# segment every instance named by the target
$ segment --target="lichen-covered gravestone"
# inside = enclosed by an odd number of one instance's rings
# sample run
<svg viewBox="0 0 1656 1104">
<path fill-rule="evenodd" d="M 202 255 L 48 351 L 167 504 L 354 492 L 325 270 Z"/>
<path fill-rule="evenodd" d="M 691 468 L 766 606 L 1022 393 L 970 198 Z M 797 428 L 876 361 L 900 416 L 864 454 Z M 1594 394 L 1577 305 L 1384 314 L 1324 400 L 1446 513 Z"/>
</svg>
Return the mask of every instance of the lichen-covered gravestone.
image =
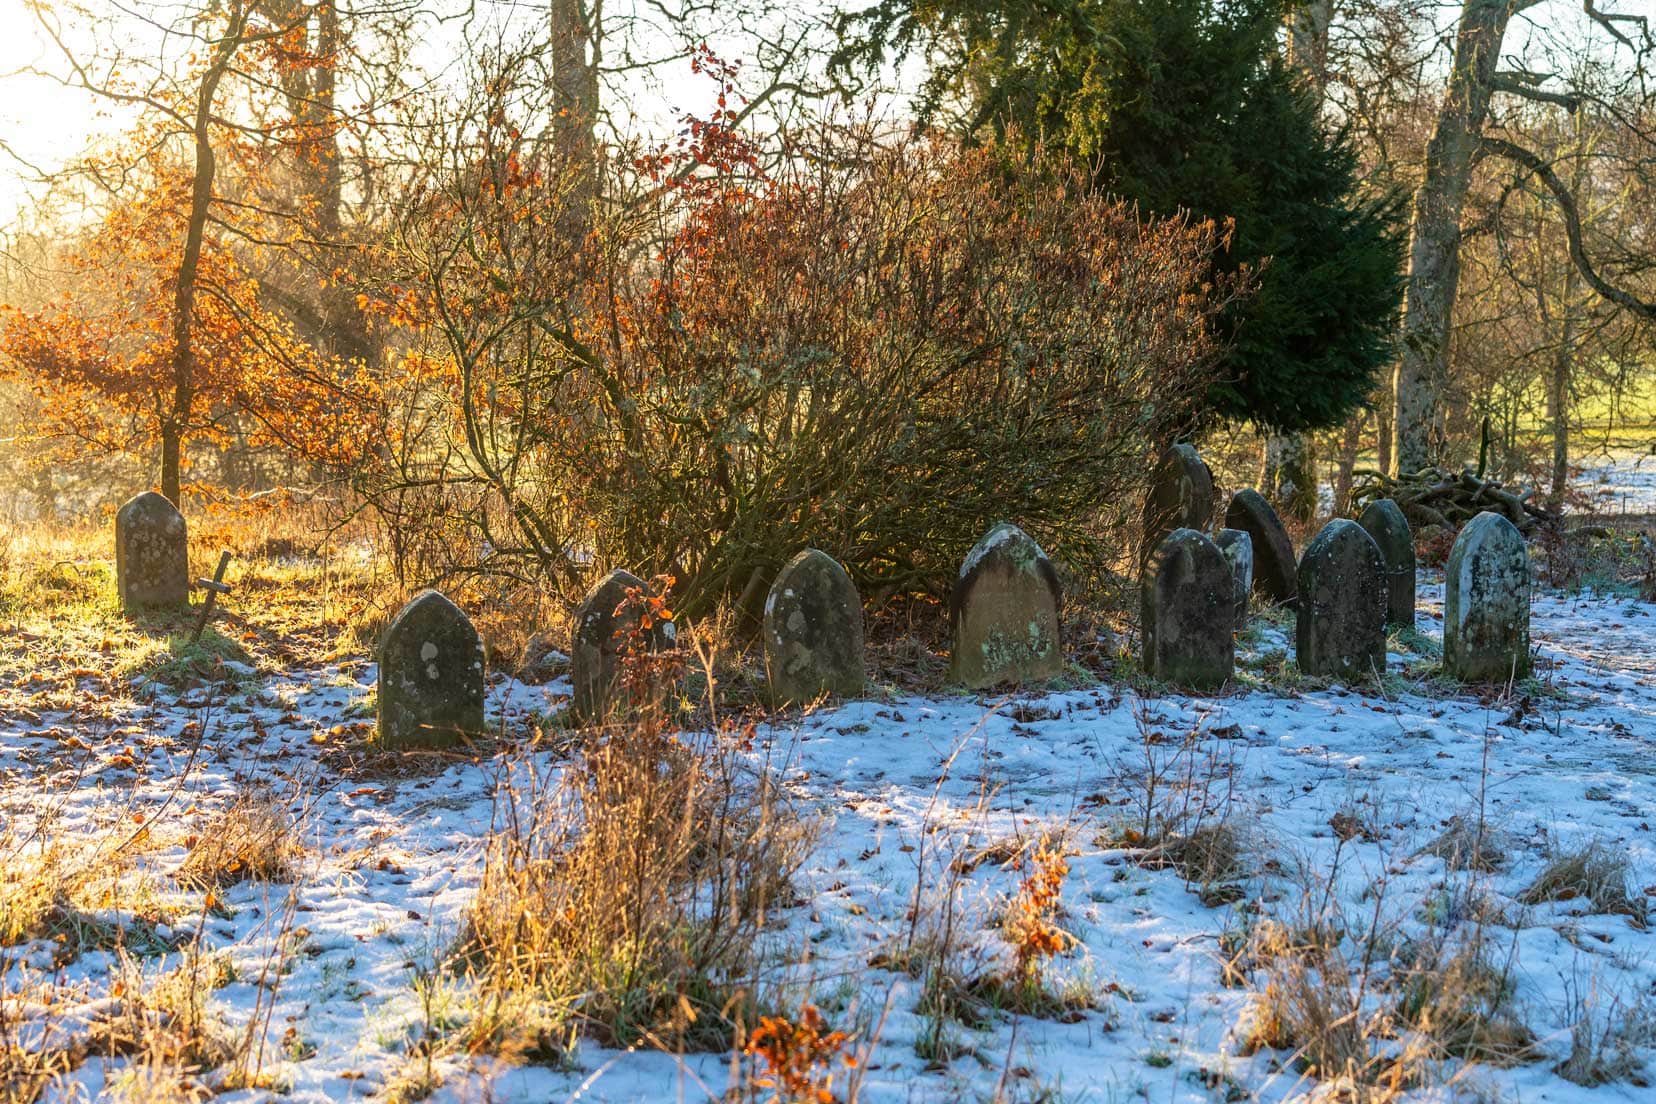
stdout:
<svg viewBox="0 0 1656 1104">
<path fill-rule="evenodd" d="M 186 524 L 184 518 L 169 500 L 155 492 L 145 492 L 128 501 L 116 514 L 115 529 L 117 589 L 123 612 L 132 613 L 150 609 L 181 607 L 188 603 L 189 584 Z"/>
<path fill-rule="evenodd" d="M 1384 672 L 1386 663 L 1384 575 L 1380 549 L 1371 536 L 1355 522 L 1339 518 L 1327 524 L 1307 546 L 1300 562 L 1297 580 L 1298 597 L 1296 648 L 1298 665 L 1304 674 L 1350 678 Z"/>
<path fill-rule="evenodd" d="M 571 708 L 574 718 L 587 723 L 603 722 L 623 703 L 619 700 L 624 664 L 631 647 L 646 652 L 669 650 L 676 644 L 675 629 L 671 621 L 656 621 L 647 632 L 640 629 L 645 611 L 643 601 L 654 594 L 648 584 L 627 570 L 616 569 L 595 585 L 575 612 L 570 652 L 573 693 Z M 641 601 L 628 604 L 628 590 L 636 591 Z"/>
<path fill-rule="evenodd" d="M 1243 489 L 1233 495 L 1227 507 L 1224 522 L 1226 527 L 1248 533 L 1253 547 L 1255 589 L 1271 603 L 1293 607 L 1297 593 L 1297 567 L 1292 544 L 1287 531 L 1276 512 L 1265 498 L 1253 489 Z"/>
<path fill-rule="evenodd" d="M 1358 518 L 1358 523 L 1373 537 L 1381 552 L 1384 567 L 1387 595 L 1386 623 L 1390 626 L 1413 628 L 1414 624 L 1416 589 L 1416 565 L 1413 535 L 1406 519 L 1395 501 L 1383 498 L 1370 502 Z"/>
<path fill-rule="evenodd" d="M 1519 530 L 1505 516 L 1485 511 L 1463 526 L 1452 548 L 1445 570 L 1444 668 L 1452 677 L 1469 682 L 1498 683 L 1527 676 L 1531 670 L 1530 631 L 1531 574 L 1527 548 Z"/>
<path fill-rule="evenodd" d="M 464 736 L 484 731 L 484 650 L 479 636 L 466 614 L 440 592 L 428 588 L 407 602 L 385 630 L 379 653 L 377 742 L 387 747 L 440 747 L 455 744 Z"/>
<path fill-rule="evenodd" d="M 1230 567 L 1233 579 L 1235 606 L 1235 626 L 1239 631 L 1246 623 L 1254 570 L 1254 560 L 1251 536 L 1243 530 L 1223 528 L 1215 536 L 1214 541 Z"/>
<path fill-rule="evenodd" d="M 1142 561 L 1148 563 L 1164 538 L 1175 529 L 1183 527 L 1205 532 L 1213 513 L 1213 482 L 1211 472 L 1195 448 L 1187 444 L 1177 444 L 1164 451 L 1152 473 L 1144 507 Z"/>
<path fill-rule="evenodd" d="M 1059 624 L 1060 589 L 1055 570 L 1036 542 L 1015 525 L 1001 523 L 983 537 L 965 559 L 951 596 L 953 639 L 951 676 L 957 683 L 973 688 L 1040 681 L 1061 675 L 1064 666 Z"/>
<path fill-rule="evenodd" d="M 1217 545 L 1197 530 L 1180 527 L 1163 540 L 1145 570 L 1141 587 L 1141 624 L 1143 636 L 1143 662 L 1147 672 L 1156 678 L 1197 689 L 1217 689 L 1233 675 L 1236 592 L 1233 568 Z"/>
<path fill-rule="evenodd" d="M 854 697 L 863 692 L 865 677 L 864 636 L 861 600 L 848 574 L 836 560 L 819 550 L 807 549 L 790 561 L 778 575 L 769 592 L 764 610 L 763 633 L 771 694 L 776 703 L 807 703 L 824 694 Z"/>
</svg>

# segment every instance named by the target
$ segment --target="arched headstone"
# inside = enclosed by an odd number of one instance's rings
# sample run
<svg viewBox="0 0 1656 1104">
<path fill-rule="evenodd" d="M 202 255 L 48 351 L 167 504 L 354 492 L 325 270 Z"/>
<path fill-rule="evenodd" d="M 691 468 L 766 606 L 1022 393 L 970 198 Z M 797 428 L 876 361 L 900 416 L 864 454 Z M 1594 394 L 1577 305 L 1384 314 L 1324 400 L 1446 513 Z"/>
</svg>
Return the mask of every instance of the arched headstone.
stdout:
<svg viewBox="0 0 1656 1104">
<path fill-rule="evenodd" d="M 642 598 L 653 593 L 646 582 L 628 571 L 616 569 L 595 585 L 574 613 L 570 654 L 573 695 L 571 707 L 575 719 L 590 723 L 603 722 L 616 707 L 625 658 L 635 631 L 639 630 L 644 610 L 639 604 L 625 605 L 629 590 L 636 590 Z M 655 651 L 671 649 L 675 643 L 675 626 L 669 621 L 659 621 L 641 639 L 644 650 Z"/>
<path fill-rule="evenodd" d="M 1299 667 L 1304 674 L 1350 678 L 1384 672 L 1386 663 L 1383 565 L 1379 548 L 1363 527 L 1347 519 L 1336 519 L 1323 528 L 1306 548 L 1299 565 L 1297 581 L 1298 596 L 1296 650 Z"/>
<path fill-rule="evenodd" d="M 1214 492 L 1211 472 L 1194 447 L 1183 443 L 1168 448 L 1159 459 L 1152 473 L 1144 507 L 1141 558 L 1147 563 L 1165 537 L 1175 529 L 1188 528 L 1205 532 L 1212 517 L 1214 506 Z"/>
<path fill-rule="evenodd" d="M 1531 667 L 1530 632 L 1531 573 L 1527 547 L 1519 530 L 1505 516 L 1487 511 L 1477 515 L 1461 529 L 1450 552 L 1445 572 L 1444 669 L 1453 677 L 1466 682 L 1499 683 L 1529 675 Z"/>
<path fill-rule="evenodd" d="M 951 596 L 953 636 L 951 675 L 957 683 L 974 688 L 1040 681 L 1061 675 L 1064 668 L 1059 621 L 1060 589 L 1055 570 L 1036 542 L 1015 525 L 1000 523 L 977 543 L 964 561 Z"/>
<path fill-rule="evenodd" d="M 479 636 L 466 614 L 440 592 L 428 588 L 415 596 L 398 613 L 383 633 L 379 654 L 377 742 L 388 747 L 440 747 L 455 744 L 464 736 L 484 731 L 484 650 Z"/>
<path fill-rule="evenodd" d="M 1248 532 L 1253 547 L 1254 565 L 1254 587 L 1270 603 L 1292 607 L 1297 596 L 1297 568 L 1292 543 L 1284 526 L 1276 512 L 1265 498 L 1253 489 L 1243 489 L 1233 495 L 1227 507 L 1224 521 L 1227 528 Z"/>
<path fill-rule="evenodd" d="M 1405 516 L 1394 500 L 1384 498 L 1369 502 L 1357 521 L 1373 537 L 1381 552 L 1387 591 L 1387 619 L 1387 625 L 1412 628 L 1414 624 L 1416 591 L 1416 566 L 1413 536 Z"/>
<path fill-rule="evenodd" d="M 184 518 L 170 501 L 153 490 L 136 496 L 120 507 L 115 519 L 116 569 L 118 595 L 123 612 L 130 613 L 153 609 L 187 606 L 189 589 L 187 531 Z"/>
<path fill-rule="evenodd" d="M 806 549 L 789 562 L 778 575 L 769 592 L 764 609 L 763 632 L 771 695 L 776 702 L 805 703 L 827 693 L 851 698 L 862 693 L 865 679 L 864 635 L 861 600 L 848 574 L 837 561 L 820 550 Z"/>
<path fill-rule="evenodd" d="M 1231 564 L 1215 543 L 1196 530 L 1181 527 L 1166 537 L 1153 555 L 1141 582 L 1141 607 L 1144 667 L 1152 676 L 1176 684 L 1202 690 L 1220 688 L 1233 675 L 1236 584 Z"/>
<path fill-rule="evenodd" d="M 1214 541 L 1230 567 L 1233 580 L 1235 604 L 1235 626 L 1238 631 L 1246 625 L 1254 572 L 1254 557 L 1251 537 L 1245 531 L 1223 527 L 1215 536 Z"/>
</svg>

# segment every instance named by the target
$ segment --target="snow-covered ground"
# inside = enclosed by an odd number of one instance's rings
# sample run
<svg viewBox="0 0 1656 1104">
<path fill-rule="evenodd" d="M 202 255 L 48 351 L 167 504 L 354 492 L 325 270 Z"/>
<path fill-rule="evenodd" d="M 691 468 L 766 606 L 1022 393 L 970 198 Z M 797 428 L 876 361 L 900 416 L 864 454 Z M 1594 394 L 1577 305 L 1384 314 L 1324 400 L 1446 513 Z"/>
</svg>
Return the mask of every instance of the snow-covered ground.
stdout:
<svg viewBox="0 0 1656 1104">
<path fill-rule="evenodd" d="M 1594 510 L 1602 514 L 1628 514 L 1643 515 L 1656 514 L 1656 450 L 1643 453 L 1619 454 L 1607 460 L 1590 463 L 1584 466 L 1575 484 L 1592 500 Z"/>
<path fill-rule="evenodd" d="M 1384 927 L 1397 939 L 1453 939 L 1468 878 L 1422 850 L 1456 818 L 1484 818 L 1511 858 L 1481 880 L 1507 922 L 1495 939 L 1514 977 L 1514 1004 L 1540 1040 L 1540 1056 L 1513 1069 L 1476 1068 L 1417 1090 L 1423 1100 L 1472 1086 L 1508 1101 L 1650 1101 L 1650 1090 L 1624 1081 L 1588 1090 L 1556 1075 L 1582 1004 L 1627 1010 L 1656 998 L 1656 936 L 1621 915 L 1593 915 L 1580 900 L 1519 905 L 1549 853 L 1595 839 L 1631 860 L 1633 895 L 1656 896 L 1656 605 L 1615 598 L 1539 595 L 1533 613 L 1539 678 L 1501 702 L 1406 676 L 1365 691 L 1275 685 L 1211 697 L 1139 696 L 1108 683 L 1035 696 L 872 697 L 762 730 L 752 754 L 780 762 L 796 800 L 828 826 L 795 887 L 805 903 L 784 911 L 771 951 L 838 1027 L 864 1029 L 863 1101 L 1015 1100 L 1277 1101 L 1311 1096 L 1318 1086 L 1277 1052 L 1237 1053 L 1250 990 L 1221 984 L 1222 938 L 1262 915 L 1292 916 L 1316 885 L 1332 885 L 1320 909 Z M 126 705 L 96 730 L 69 731 L 66 715 L 0 716 L 0 816 L 15 834 L 38 824 L 54 839 L 127 840 L 133 825 L 199 821 L 252 783 L 304 797 L 305 875 L 296 886 L 248 882 L 222 892 L 216 911 L 184 920 L 235 964 L 235 979 L 209 999 L 234 1028 L 261 1021 L 273 1089 L 242 1089 L 219 1099 L 365 1099 L 398 1074 L 422 1013 L 412 978 L 453 943 L 477 879 L 500 760 L 445 759 L 411 777 L 349 777 L 330 749 L 362 728 L 375 668 L 362 662 L 291 672 Z M 918 981 L 869 965 L 907 931 L 917 877 L 940 893 L 940 870 L 971 847 L 1061 830 L 1069 853 L 1062 923 L 1080 942 L 1049 968 L 1096 993 L 1100 1007 L 1067 1023 L 1006 1015 L 950 1031 L 972 1053 L 936 1069 L 916 1054 Z M 438 1101 L 702 1100 L 725 1090 L 729 1057 L 610 1052 L 586 1042 L 572 1071 L 445 1056 Z M 1146 769 L 1203 779 L 1199 801 L 1244 832 L 1251 870 L 1234 902 L 1206 905 L 1176 870 L 1146 868 L 1118 843 L 1146 802 Z M 993 954 L 1001 939 L 990 920 L 1020 875 L 988 861 L 961 878 L 961 903 L 974 939 Z M 568 684 L 534 687 L 500 679 L 488 701 L 508 731 L 556 705 Z M 58 988 L 94 1008 L 117 972 L 109 953 L 89 950 L 54 975 Z M 88 1060 L 47 1099 L 94 1098 L 126 1061 Z M 1291 627 L 1256 621 L 1246 657 L 1256 671 L 1291 651 Z M 1425 638 L 1439 636 L 1442 578 L 1421 575 L 1419 625 Z M 25 963 L 51 974 L 52 946 L 26 944 L 1 951 L 17 979 Z M 262 985 L 282 931 L 290 943 L 274 1001 Z M 1426 655 L 1396 652 L 1389 662 L 1399 676 L 1429 665 Z M 141 856 L 161 870 L 183 857 L 181 841 Z"/>
</svg>

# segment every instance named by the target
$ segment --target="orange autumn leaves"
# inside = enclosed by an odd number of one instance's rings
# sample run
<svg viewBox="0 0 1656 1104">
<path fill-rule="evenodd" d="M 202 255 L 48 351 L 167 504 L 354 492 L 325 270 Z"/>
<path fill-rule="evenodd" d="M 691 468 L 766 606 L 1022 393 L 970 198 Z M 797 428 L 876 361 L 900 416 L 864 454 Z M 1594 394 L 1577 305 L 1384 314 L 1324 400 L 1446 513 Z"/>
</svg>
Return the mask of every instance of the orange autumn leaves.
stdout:
<svg viewBox="0 0 1656 1104">
<path fill-rule="evenodd" d="M 164 176 L 135 198 L 118 205 L 63 258 L 65 290 L 34 310 L 5 307 L 0 315 L 0 373 L 25 382 L 41 400 L 44 422 L 32 429 L 70 451 L 143 451 L 159 437 L 163 419 L 174 409 L 179 381 L 174 374 L 174 293 L 190 180 L 181 173 Z M 291 321 L 266 305 L 258 282 L 229 248 L 210 237 L 202 252 L 191 329 L 194 357 L 187 383 L 191 416 L 185 432 L 194 443 L 222 444 L 238 436 L 254 447 L 274 447 L 289 455 L 329 466 L 348 466 L 364 456 L 380 436 L 377 383 L 363 366 L 332 361 L 296 334 Z"/>
</svg>

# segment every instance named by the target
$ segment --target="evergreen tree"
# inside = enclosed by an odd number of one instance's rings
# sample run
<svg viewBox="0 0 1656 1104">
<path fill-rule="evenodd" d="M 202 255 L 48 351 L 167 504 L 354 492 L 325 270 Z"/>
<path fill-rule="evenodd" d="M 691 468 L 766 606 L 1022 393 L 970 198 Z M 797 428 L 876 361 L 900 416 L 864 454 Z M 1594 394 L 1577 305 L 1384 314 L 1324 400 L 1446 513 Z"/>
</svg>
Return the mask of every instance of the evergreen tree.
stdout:
<svg viewBox="0 0 1656 1104">
<path fill-rule="evenodd" d="M 1096 184 L 1159 216 L 1183 212 L 1234 224 L 1234 232 L 1215 264 L 1226 270 L 1263 265 L 1257 294 L 1230 314 L 1228 379 L 1209 396 L 1214 413 L 1287 433 L 1336 425 L 1362 403 L 1391 354 L 1390 339 L 1400 301 L 1404 231 L 1400 196 L 1366 192 L 1347 136 L 1322 124 L 1317 103 L 1282 59 L 1279 38 L 1287 0 L 885 0 L 842 23 L 847 44 L 838 60 L 846 69 L 920 48 L 934 63 L 919 106 L 929 121 L 951 114 L 968 137 L 1063 146 L 1091 165 Z"/>
</svg>

